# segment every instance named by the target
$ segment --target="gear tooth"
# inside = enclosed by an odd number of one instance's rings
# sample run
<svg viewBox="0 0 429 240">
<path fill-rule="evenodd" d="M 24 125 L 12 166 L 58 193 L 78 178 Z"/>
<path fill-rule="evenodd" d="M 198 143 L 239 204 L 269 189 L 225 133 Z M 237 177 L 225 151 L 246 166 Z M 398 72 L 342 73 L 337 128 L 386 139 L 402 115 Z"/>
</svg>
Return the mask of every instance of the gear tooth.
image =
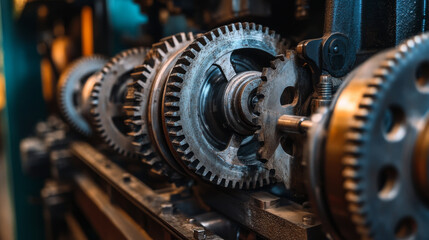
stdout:
<svg viewBox="0 0 429 240">
<path fill-rule="evenodd" d="M 245 30 L 249 30 L 252 31 L 253 30 L 250 22 L 244 22 Z"/>
<path fill-rule="evenodd" d="M 347 141 L 352 142 L 358 144 L 364 143 L 363 142 L 363 135 L 361 133 L 357 132 L 347 132 L 346 135 Z"/>
<path fill-rule="evenodd" d="M 179 118 L 179 113 L 176 111 L 166 111 L 164 114 L 165 117 L 172 118 Z"/>
<path fill-rule="evenodd" d="M 174 34 L 172 37 L 173 42 L 173 46 L 176 47 L 180 45 L 180 43 L 178 39 Z M 179 34 L 181 38 L 183 42 L 185 38 L 186 40 L 186 34 L 184 32 L 182 32 L 180 33 Z"/>
<path fill-rule="evenodd" d="M 243 30 L 243 26 L 241 22 L 236 23 L 235 25 L 238 31 L 239 29 L 239 31 Z"/>
<path fill-rule="evenodd" d="M 358 119 L 367 120 L 369 116 L 369 112 L 368 109 L 359 109 L 355 114 L 355 118 Z"/>
<path fill-rule="evenodd" d="M 261 31 L 263 31 L 265 35 L 269 35 L 269 31 L 270 31 L 268 27 L 263 27 L 263 30 Z"/>
<path fill-rule="evenodd" d="M 357 190 L 359 186 L 359 184 L 352 180 L 346 180 L 343 185 L 343 188 L 348 191 L 357 191 Z"/>
<path fill-rule="evenodd" d="M 225 32 L 225 26 L 221 27 L 220 27 L 215 30 L 215 33 L 217 37 L 218 37 L 224 34 Z"/>
<path fill-rule="evenodd" d="M 348 156 L 346 157 L 342 160 L 342 162 L 345 166 L 354 167 L 355 167 L 355 168 L 359 166 L 359 162 L 358 159 L 353 157 Z"/>
<path fill-rule="evenodd" d="M 342 174 L 345 179 L 352 179 L 352 182 L 354 182 L 354 181 L 359 179 L 360 177 L 356 171 L 356 170 L 351 167 L 345 167 L 347 168 L 343 169 Z"/>
<path fill-rule="evenodd" d="M 210 35 L 212 40 L 216 39 L 217 37 L 215 34 L 215 32 L 217 33 L 217 31 L 213 31 L 210 31 Z"/>
<path fill-rule="evenodd" d="M 370 109 L 372 108 L 374 104 L 374 100 L 371 98 L 365 97 L 361 100 L 360 105 L 360 107 L 363 108 Z"/>
<path fill-rule="evenodd" d="M 250 22 L 249 24 L 248 22 L 249 28 L 250 30 L 254 31 L 258 30 L 256 28 L 256 24 L 254 22 Z"/>
<path fill-rule="evenodd" d="M 167 53 L 162 50 L 161 48 L 157 48 L 156 51 L 156 52 L 161 59 L 164 59 L 166 57 Z M 172 50 L 172 48 L 168 42 L 165 43 L 165 47 L 167 50 L 167 52 Z"/>
<path fill-rule="evenodd" d="M 187 52 L 189 56 L 189 57 L 193 58 L 194 57 L 198 54 L 198 51 L 194 48 L 189 48 Z"/>
<path fill-rule="evenodd" d="M 344 146 L 344 153 L 346 154 L 354 157 L 358 157 L 362 155 L 362 152 L 359 146 L 353 145 L 349 145 L 351 144 Z"/>
<path fill-rule="evenodd" d="M 200 52 L 202 48 L 203 50 L 204 46 L 203 44 L 202 44 L 200 39 L 202 38 L 200 37 L 201 38 L 197 38 L 193 43 L 189 45 L 189 49 L 191 49 L 191 48 L 195 50 L 196 52 Z"/>
<path fill-rule="evenodd" d="M 385 68 L 379 68 L 374 72 L 374 76 L 377 77 L 381 77 L 385 76 L 389 74 L 389 70 Z"/>
<path fill-rule="evenodd" d="M 179 82 L 174 82 L 172 81 L 167 84 L 167 85 L 170 89 L 171 90 L 178 92 L 181 90 L 181 83 Z M 170 95 L 165 95 L 168 96 Z"/>
<path fill-rule="evenodd" d="M 169 107 L 169 109 L 172 108 L 178 108 L 179 106 L 179 102 L 171 101 L 170 102 L 166 102 L 164 105 L 167 107 Z"/>
<path fill-rule="evenodd" d="M 353 192 L 348 192 L 345 197 L 347 200 L 348 201 L 351 203 L 357 204 L 361 204 L 363 201 L 359 196 L 359 195 Z"/>
<path fill-rule="evenodd" d="M 183 74 L 186 73 L 187 66 L 183 64 L 180 62 L 178 62 L 173 69 L 170 78 L 172 78 L 172 76 L 180 76 L 177 74 L 175 73 L 179 73 Z M 181 78 L 182 82 L 183 81 L 182 79 L 184 78 Z"/>
</svg>

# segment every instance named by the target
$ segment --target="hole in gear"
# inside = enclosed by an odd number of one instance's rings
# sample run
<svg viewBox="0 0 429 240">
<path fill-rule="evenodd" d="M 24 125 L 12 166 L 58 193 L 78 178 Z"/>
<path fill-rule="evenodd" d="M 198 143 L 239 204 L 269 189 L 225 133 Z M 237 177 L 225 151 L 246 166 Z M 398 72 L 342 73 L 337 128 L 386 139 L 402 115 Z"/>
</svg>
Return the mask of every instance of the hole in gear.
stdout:
<svg viewBox="0 0 429 240">
<path fill-rule="evenodd" d="M 423 91 L 428 92 L 429 90 L 429 61 L 424 61 L 426 62 L 421 63 L 417 69 L 416 74 L 416 83 L 418 87 L 418 89 Z"/>
<path fill-rule="evenodd" d="M 405 134 L 405 126 L 406 120 L 404 111 L 400 107 L 396 106 L 391 106 L 385 111 L 382 124 L 382 130 L 387 139 L 391 141 L 397 141 L 402 139 Z"/>
<path fill-rule="evenodd" d="M 280 102 L 281 105 L 285 105 L 292 104 L 294 101 L 296 94 L 296 89 L 294 87 L 288 86 L 290 87 L 285 88 L 282 94 L 281 93 Z"/>
<path fill-rule="evenodd" d="M 409 217 L 408 217 L 401 219 L 398 223 L 395 228 L 395 235 L 396 239 L 405 240 L 414 239 L 414 237 L 417 231 L 418 227 L 416 222 L 413 218 Z"/>
<path fill-rule="evenodd" d="M 377 190 L 378 188 L 378 195 L 381 199 L 385 200 L 389 200 L 393 198 L 397 195 L 399 184 L 399 176 L 398 172 L 395 167 L 391 166 L 387 166 L 387 167 L 382 168 L 378 175 Z"/>
</svg>

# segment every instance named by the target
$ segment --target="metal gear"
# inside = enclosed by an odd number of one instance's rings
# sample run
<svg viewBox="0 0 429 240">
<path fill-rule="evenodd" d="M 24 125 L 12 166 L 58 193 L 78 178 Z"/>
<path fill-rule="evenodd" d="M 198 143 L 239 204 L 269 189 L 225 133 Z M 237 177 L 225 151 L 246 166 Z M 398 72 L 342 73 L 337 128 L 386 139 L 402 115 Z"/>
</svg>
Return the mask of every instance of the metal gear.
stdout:
<svg viewBox="0 0 429 240">
<path fill-rule="evenodd" d="M 91 130 L 89 125 L 82 115 L 82 105 L 79 96 L 81 95 L 82 89 L 89 77 L 104 66 L 108 60 L 104 56 L 94 55 L 96 56 L 83 57 L 75 61 L 61 74 L 58 86 L 58 93 L 59 107 L 64 117 L 71 126 L 80 133 L 86 136 L 90 136 Z"/>
<path fill-rule="evenodd" d="M 303 141 L 303 135 L 299 134 L 287 134 L 280 132 L 277 126 L 277 123 L 281 115 L 292 115 L 303 116 L 306 112 L 303 106 L 311 92 L 312 86 L 311 81 L 304 68 L 298 65 L 295 53 L 289 50 L 286 55 L 279 55 L 275 60 L 271 62 L 271 67 L 265 68 L 262 74 L 262 80 L 257 92 L 258 99 L 255 109 L 258 115 L 255 119 L 259 128 L 256 132 L 260 144 L 258 152 L 258 157 L 264 161 L 266 169 L 273 169 L 275 172 L 275 177 L 279 182 L 283 182 L 288 189 L 293 188 L 299 188 L 302 182 L 303 176 L 302 164 L 299 156 L 303 153 L 298 153 L 298 149 L 297 145 Z M 297 159 L 293 158 L 297 155 Z"/>
<path fill-rule="evenodd" d="M 103 140 L 118 153 L 127 156 L 136 157 L 136 148 L 132 142 L 132 138 L 127 134 L 131 131 L 125 122 L 126 118 L 126 114 L 123 108 L 126 94 L 126 86 L 132 82 L 131 74 L 135 67 L 142 63 L 148 51 L 146 48 L 134 48 L 122 52 L 115 56 L 102 68 L 100 75 L 91 92 L 91 114 L 95 128 Z"/>
<path fill-rule="evenodd" d="M 193 33 L 180 33 L 164 39 L 158 43 L 153 45 L 144 64 L 136 68 L 132 75 L 134 80 L 127 93 L 127 100 L 125 108 L 129 118 L 128 122 L 132 130 L 130 134 L 133 138 L 134 144 L 139 148 L 138 152 L 143 156 L 143 161 L 151 166 L 158 172 L 171 176 L 173 175 L 171 168 L 178 172 L 183 172 L 183 170 L 175 161 L 169 149 L 164 136 L 162 128 L 161 107 L 164 87 L 170 72 L 183 50 L 195 39 Z"/>
<path fill-rule="evenodd" d="M 429 142 L 427 138 L 429 131 L 429 34 L 422 34 L 404 42 L 395 49 L 381 53 L 373 57 L 352 73 L 337 97 L 331 113 L 325 116 L 326 137 L 323 141 L 315 141 L 325 145 L 325 151 L 320 153 L 318 158 L 310 160 L 310 168 L 317 167 L 324 174 L 319 174 L 319 180 L 315 179 L 324 183 L 323 187 L 310 188 L 316 198 L 321 198 L 316 203 L 324 218 L 329 220 L 336 235 L 346 239 L 429 239 L 429 235 L 425 228 L 429 224 L 428 191 L 429 167 L 428 156 Z M 315 172 L 311 171 L 310 179 L 314 177 Z M 319 131 L 312 131 L 323 133 L 318 126 Z"/>
<path fill-rule="evenodd" d="M 263 67 L 267 67 L 272 59 L 277 55 L 286 51 L 284 43 L 273 31 L 253 23 L 236 23 L 215 29 L 196 39 L 179 58 L 169 77 L 165 90 L 163 102 L 164 131 L 167 137 L 170 149 L 183 168 L 194 174 L 200 175 L 206 180 L 225 187 L 240 188 L 253 188 L 273 182 L 272 174 L 262 163 L 256 159 L 256 150 L 257 140 L 253 133 L 256 128 L 248 117 L 253 114 L 247 111 L 253 108 L 252 103 L 258 84 Z M 233 116 L 239 115 L 239 119 L 229 116 L 228 103 L 237 111 Z M 246 107 L 241 103 L 235 104 L 233 99 L 245 99 L 250 106 Z M 241 124 L 236 124 L 230 121 L 236 121 Z"/>
</svg>

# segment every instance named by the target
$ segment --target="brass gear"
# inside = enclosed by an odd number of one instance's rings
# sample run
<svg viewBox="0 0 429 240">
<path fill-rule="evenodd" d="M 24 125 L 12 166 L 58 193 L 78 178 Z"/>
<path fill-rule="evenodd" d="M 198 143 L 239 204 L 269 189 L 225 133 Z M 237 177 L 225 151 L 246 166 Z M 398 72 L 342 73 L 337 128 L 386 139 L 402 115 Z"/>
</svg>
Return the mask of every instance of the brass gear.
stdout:
<svg viewBox="0 0 429 240">
<path fill-rule="evenodd" d="M 427 152 L 429 145 L 424 136 L 427 132 L 425 126 L 429 125 L 429 72 L 429 34 L 422 34 L 404 42 L 396 48 L 376 55 L 354 71 L 346 85 L 340 93 L 328 121 L 325 152 L 321 166 L 325 200 L 330 216 L 326 219 L 331 219 L 334 227 L 341 237 L 347 239 L 429 239 L 429 235 L 425 228 L 429 223 L 428 199 L 423 196 L 429 190 L 418 186 L 427 186 L 428 169 L 421 170 L 418 166 L 428 166 L 426 157 L 421 158 L 422 148 Z M 424 177 L 417 180 L 413 177 L 423 172 Z"/>
</svg>

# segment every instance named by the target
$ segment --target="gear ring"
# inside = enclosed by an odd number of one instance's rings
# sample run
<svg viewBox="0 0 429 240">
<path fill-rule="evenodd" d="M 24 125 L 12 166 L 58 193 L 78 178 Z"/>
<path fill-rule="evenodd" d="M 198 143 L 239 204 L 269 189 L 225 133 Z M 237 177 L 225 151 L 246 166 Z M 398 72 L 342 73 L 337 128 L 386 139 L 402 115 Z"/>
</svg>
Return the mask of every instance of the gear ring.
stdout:
<svg viewBox="0 0 429 240">
<path fill-rule="evenodd" d="M 225 187 L 240 188 L 252 188 L 273 182 L 269 169 L 264 168 L 263 164 L 256 159 L 255 142 L 258 143 L 253 135 L 245 136 L 235 133 L 228 129 L 227 119 L 220 117 L 223 108 L 218 106 L 222 101 L 221 96 L 226 86 L 233 78 L 242 76 L 246 71 L 262 71 L 276 55 L 285 52 L 286 48 L 278 35 L 259 25 L 252 23 L 237 23 L 215 29 L 196 39 L 183 54 L 172 71 L 165 90 L 163 107 L 164 115 L 164 130 L 169 139 L 169 146 L 178 161 L 184 168 L 195 174 L 200 175 L 206 180 Z"/>
<path fill-rule="evenodd" d="M 429 34 L 423 34 L 407 41 L 396 48 L 373 57 L 355 71 L 353 78 L 341 92 L 330 117 L 326 140 L 326 150 L 321 168 L 324 173 L 324 192 L 327 205 L 330 209 L 330 216 L 339 235 L 347 239 L 428 239 L 429 235 L 423 229 L 429 222 L 429 213 L 426 201 L 416 187 L 413 174 L 417 171 L 413 164 L 414 159 L 418 158 L 415 151 L 416 142 L 419 143 L 420 135 L 425 134 L 424 127 L 428 124 L 429 90 L 420 86 L 417 77 L 421 64 L 429 62 Z"/>
<path fill-rule="evenodd" d="M 91 75 L 102 68 L 108 60 L 102 56 L 94 55 L 96 56 L 83 57 L 73 62 L 61 75 L 58 85 L 59 107 L 62 114 L 69 124 L 76 130 L 83 135 L 88 136 L 92 133 L 89 125 L 82 115 L 81 103 L 79 97 L 82 89 L 89 77 Z"/>
<path fill-rule="evenodd" d="M 144 162 L 152 166 L 156 171 L 169 176 L 173 174 L 170 167 L 177 172 L 184 172 L 176 162 L 171 154 L 162 131 L 161 112 L 161 107 L 163 90 L 169 74 L 181 52 L 195 39 L 192 33 L 180 33 L 164 39 L 160 42 L 154 45 L 149 53 L 144 65 L 137 67 L 135 72 L 132 74 L 134 81 L 128 90 L 127 98 L 126 111 L 130 117 L 129 122 L 131 126 L 134 144 L 140 148 L 139 152 L 144 156 Z"/>
<path fill-rule="evenodd" d="M 293 147 L 292 142 L 295 143 L 302 141 L 302 135 L 296 134 L 285 134 L 279 131 L 277 127 L 277 122 L 281 115 L 295 115 L 302 116 L 307 112 L 301 108 L 311 92 L 311 83 L 310 79 L 303 68 L 298 67 L 296 56 L 292 51 L 288 51 L 286 55 L 279 55 L 275 60 L 271 62 L 271 67 L 263 70 L 262 77 L 262 82 L 258 89 L 257 95 L 259 99 L 255 108 L 258 116 L 255 120 L 259 128 L 256 132 L 260 146 L 258 152 L 258 157 L 264 160 L 266 168 L 271 169 L 275 169 L 275 177 L 279 182 L 283 182 L 288 189 L 299 189 L 302 181 L 302 175 L 303 171 L 301 162 L 294 159 L 297 154 L 297 148 Z"/>
<path fill-rule="evenodd" d="M 140 65 L 148 52 L 147 48 L 134 48 L 122 52 L 113 57 L 103 68 L 96 79 L 98 80 L 94 85 L 91 92 L 91 116 L 94 125 L 101 138 L 115 151 L 122 155 L 136 157 L 136 148 L 132 143 L 132 139 L 128 134 L 130 130 L 126 123 L 126 114 L 123 109 L 123 105 L 125 101 L 126 90 L 126 86 L 132 82 L 131 74 L 135 66 Z"/>
</svg>

